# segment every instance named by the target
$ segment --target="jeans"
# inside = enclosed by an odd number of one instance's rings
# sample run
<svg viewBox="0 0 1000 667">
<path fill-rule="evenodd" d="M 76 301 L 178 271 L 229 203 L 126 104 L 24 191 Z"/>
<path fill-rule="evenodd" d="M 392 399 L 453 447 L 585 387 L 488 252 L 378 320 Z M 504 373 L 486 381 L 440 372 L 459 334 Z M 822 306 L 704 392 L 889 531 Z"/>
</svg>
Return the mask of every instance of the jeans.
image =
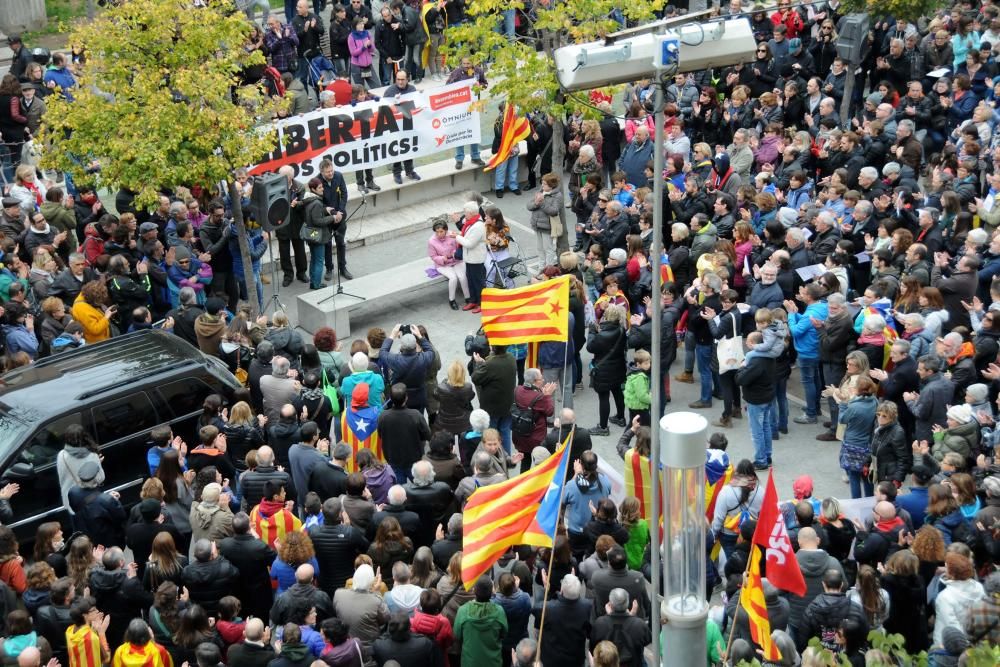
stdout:
<svg viewBox="0 0 1000 667">
<path fill-rule="evenodd" d="M 502 32 L 507 38 L 512 39 L 515 37 L 515 21 L 516 9 L 505 9 L 503 12 L 503 23 Z"/>
<path fill-rule="evenodd" d="M 788 432 L 788 411 L 787 388 L 787 379 L 776 380 L 775 400 L 772 403 L 772 411 L 770 417 L 772 428 L 772 435 L 780 430 Z"/>
<path fill-rule="evenodd" d="M 509 414 L 499 419 L 491 416 L 490 421 L 490 427 L 499 430 L 501 435 L 503 446 L 506 452 L 510 454 L 512 450 L 512 419 Z"/>
<path fill-rule="evenodd" d="M 301 55 L 298 59 L 298 68 L 295 77 L 302 81 L 304 87 L 307 92 L 307 97 L 310 89 L 309 76 L 309 61 Z"/>
<path fill-rule="evenodd" d="M 689 373 L 693 373 L 695 365 L 696 354 L 695 351 L 696 346 L 695 341 L 694 334 L 689 331 L 685 332 L 684 347 L 685 352 L 684 359 L 684 372 Z"/>
<path fill-rule="evenodd" d="M 350 69 L 352 83 L 363 85 L 369 90 L 381 87 L 381 83 L 379 79 L 378 69 L 373 65 L 370 66 L 371 76 L 367 81 L 363 78 L 362 73 L 363 68 L 359 65 L 351 64 Z"/>
<path fill-rule="evenodd" d="M 310 252 L 310 270 L 309 274 L 310 280 L 310 287 L 316 289 L 321 286 L 325 267 L 324 260 L 326 244 L 309 244 Z"/>
<path fill-rule="evenodd" d="M 477 142 L 473 144 L 470 144 L 470 154 L 473 161 L 481 159 L 480 152 L 480 146 Z M 456 162 L 460 162 L 464 161 L 465 155 L 465 145 L 455 148 L 455 158 Z"/>
<path fill-rule="evenodd" d="M 869 479 L 863 477 L 861 472 L 849 471 L 845 471 L 848 477 L 852 499 L 872 496 L 874 491 L 873 485 Z M 862 495 L 862 486 L 865 492 Z"/>
<path fill-rule="evenodd" d="M 820 364 L 818 358 L 807 358 L 799 357 L 798 362 L 800 373 L 801 381 L 805 395 L 806 402 L 805 411 L 807 417 L 815 418 L 820 410 L 819 401 L 821 390 Z"/>
<path fill-rule="evenodd" d="M 495 168 L 495 190 L 499 191 L 503 191 L 505 187 L 511 190 L 519 190 L 518 175 L 519 160 L 517 155 L 512 155 L 506 160 Z"/>
<path fill-rule="evenodd" d="M 396 484 L 402 485 L 412 480 L 411 469 L 406 467 L 389 464 L 395 474 Z"/>
<path fill-rule="evenodd" d="M 713 374 L 711 368 L 712 357 L 714 349 L 712 345 L 696 345 L 695 348 L 697 363 L 701 386 L 700 395 L 700 401 L 711 404 L 713 396 Z"/>
<path fill-rule="evenodd" d="M 823 385 L 831 385 L 839 386 L 844 378 L 846 372 L 846 368 L 845 364 L 838 364 L 825 362 L 822 364 L 823 380 Z M 839 413 L 838 403 L 831 397 L 828 400 L 828 406 L 832 425 L 830 431 L 835 431 Z"/>
<path fill-rule="evenodd" d="M 747 417 L 750 424 L 751 435 L 754 448 L 754 463 L 760 465 L 766 465 L 771 461 L 772 447 L 772 419 L 771 415 L 773 407 L 772 403 L 762 405 L 747 403 Z"/>
<path fill-rule="evenodd" d="M 285 23 L 290 24 L 296 14 L 296 10 L 297 0 L 284 0 L 284 5 Z"/>
<path fill-rule="evenodd" d="M 720 543 L 722 549 L 728 559 L 735 548 L 738 538 L 737 534 L 730 534 L 721 532 L 718 536 L 718 540 Z"/>
<path fill-rule="evenodd" d="M 405 69 L 411 80 L 418 81 L 422 79 L 424 75 L 424 71 L 421 65 L 423 45 L 423 43 L 414 45 L 407 45 L 405 57 Z"/>
<path fill-rule="evenodd" d="M 246 7 L 245 12 L 249 20 L 253 21 L 255 12 L 258 7 L 261 11 L 261 20 L 260 25 L 265 25 L 266 21 L 271 9 L 268 0 L 249 0 L 248 6 Z"/>
<path fill-rule="evenodd" d="M 254 276 L 258 300 L 258 309 L 263 311 L 263 300 L 264 296 L 263 291 L 263 284 L 262 284 L 259 272 L 255 272 Z M 236 278 L 238 285 L 240 299 L 246 301 L 248 298 L 248 292 L 245 280 L 241 275 Z"/>
<path fill-rule="evenodd" d="M 545 368 L 541 369 L 545 383 L 554 382 L 557 384 L 557 390 L 554 396 L 561 395 L 562 399 L 561 407 L 573 409 L 573 386 L 572 381 L 574 373 L 574 369 L 572 365 L 572 360 L 568 360 L 569 362 L 565 369 L 561 368 Z M 564 377 L 568 380 L 565 384 L 563 381 Z"/>
</svg>

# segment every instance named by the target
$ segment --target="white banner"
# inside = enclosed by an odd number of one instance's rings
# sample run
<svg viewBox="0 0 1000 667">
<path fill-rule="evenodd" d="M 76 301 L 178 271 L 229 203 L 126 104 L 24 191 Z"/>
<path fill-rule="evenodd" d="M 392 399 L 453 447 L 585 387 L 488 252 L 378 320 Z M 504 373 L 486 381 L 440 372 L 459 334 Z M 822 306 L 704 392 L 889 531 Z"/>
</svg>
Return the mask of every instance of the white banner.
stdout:
<svg viewBox="0 0 1000 667">
<path fill-rule="evenodd" d="M 253 175 L 276 171 L 280 166 L 291 165 L 296 169 L 296 177 L 306 179 L 319 174 L 319 163 L 325 158 L 331 159 L 339 172 L 350 172 L 377 167 L 453 149 L 457 147 L 480 142 L 480 103 L 473 89 L 474 81 L 464 81 L 378 101 L 366 101 L 353 106 L 341 106 L 324 109 L 277 121 L 278 134 L 275 148 L 250 170 Z"/>
</svg>

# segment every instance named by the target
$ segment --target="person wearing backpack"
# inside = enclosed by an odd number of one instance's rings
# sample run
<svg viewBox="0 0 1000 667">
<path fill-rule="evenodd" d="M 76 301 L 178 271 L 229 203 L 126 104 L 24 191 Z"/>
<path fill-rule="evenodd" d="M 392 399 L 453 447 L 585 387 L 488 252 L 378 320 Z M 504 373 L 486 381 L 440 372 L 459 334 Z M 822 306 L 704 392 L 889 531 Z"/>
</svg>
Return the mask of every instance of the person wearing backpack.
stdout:
<svg viewBox="0 0 1000 667">
<path fill-rule="evenodd" d="M 628 592 L 621 588 L 616 588 L 611 591 L 605 608 L 606 614 L 595 620 L 591 629 L 590 644 L 595 647 L 601 641 L 610 641 L 618 648 L 619 664 L 623 667 L 643 667 L 643 648 L 651 642 L 651 631 L 646 621 L 637 616 L 638 608 L 638 600 L 633 601 L 630 609 Z"/>
<path fill-rule="evenodd" d="M 552 396 L 558 387 L 557 383 L 552 382 L 545 384 L 542 372 L 536 368 L 525 369 L 525 382 L 514 390 L 514 401 L 511 407 L 511 421 L 512 439 L 515 449 L 525 455 L 521 462 L 521 473 L 530 468 L 531 452 L 534 447 L 543 444 L 547 430 L 547 420 L 554 415 L 554 402 Z"/>
<path fill-rule="evenodd" d="M 729 484 L 722 489 L 716 501 L 712 529 L 716 539 L 720 542 L 723 550 L 728 558 L 736 545 L 740 527 L 745 520 L 756 520 L 759 515 L 764 493 L 760 488 L 757 474 L 752 461 L 743 458 L 736 466 Z"/>
</svg>

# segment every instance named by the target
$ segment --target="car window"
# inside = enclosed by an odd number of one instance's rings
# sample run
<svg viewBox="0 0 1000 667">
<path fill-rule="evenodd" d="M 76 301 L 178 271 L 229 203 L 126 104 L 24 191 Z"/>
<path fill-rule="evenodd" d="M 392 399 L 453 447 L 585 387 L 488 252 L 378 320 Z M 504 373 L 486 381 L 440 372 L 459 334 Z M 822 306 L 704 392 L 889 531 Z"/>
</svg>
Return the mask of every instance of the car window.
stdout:
<svg viewBox="0 0 1000 667">
<path fill-rule="evenodd" d="M 17 462 L 24 462 L 32 464 L 36 470 L 55 461 L 57 455 L 64 445 L 63 434 L 70 425 L 81 424 L 81 414 L 77 412 L 65 415 L 47 424 L 38 431 L 27 446 L 22 449 L 18 454 Z"/>
<path fill-rule="evenodd" d="M 176 417 L 185 416 L 195 412 L 201 412 L 204 400 L 207 396 L 216 392 L 211 386 L 196 378 L 186 378 L 166 384 L 158 389 L 166 404 L 170 405 Z"/>
<path fill-rule="evenodd" d="M 155 411 L 149 398 L 145 392 L 137 392 L 128 396 L 113 400 L 99 405 L 93 409 L 93 415 L 97 441 L 101 446 L 134 434 L 148 431 L 159 422 Z"/>
</svg>

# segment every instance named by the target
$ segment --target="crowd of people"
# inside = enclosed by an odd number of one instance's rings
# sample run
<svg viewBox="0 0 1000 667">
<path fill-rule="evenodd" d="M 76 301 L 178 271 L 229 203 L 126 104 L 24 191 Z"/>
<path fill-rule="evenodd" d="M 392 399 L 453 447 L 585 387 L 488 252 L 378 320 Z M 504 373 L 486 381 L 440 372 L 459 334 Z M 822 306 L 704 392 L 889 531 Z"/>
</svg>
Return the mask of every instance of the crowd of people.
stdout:
<svg viewBox="0 0 1000 667">
<path fill-rule="evenodd" d="M 282 311 L 254 320 L 226 194 L 207 184 L 166 192 L 152 210 L 138 209 L 125 189 L 107 213 L 93 190 L 49 183 L 28 163 L 13 170 L 0 215 L 0 290 L 6 370 L 130 331 L 162 327 L 227 364 L 245 387 L 206 399 L 194 442 L 185 442 L 164 425 L 152 429 L 140 502 L 129 508 L 105 488 L 101 447 L 84 428 L 66 428 L 56 466 L 70 525 L 45 523 L 23 555 L 12 529 L 0 525 L 0 651 L 5 662 L 32 667 L 54 659 L 65 665 L 459 665 L 643 665 L 657 591 L 650 591 L 650 427 L 671 401 L 671 380 L 700 386 L 693 410 L 720 408 L 706 450 L 709 595 L 717 602 L 708 624 L 707 664 L 738 664 L 759 650 L 738 600 L 765 489 L 758 475 L 777 467 L 797 472 L 802 461 L 772 446 L 784 436 L 813 437 L 838 449 L 846 496 L 875 498 L 871 516 L 852 517 L 835 495 L 814 498 L 812 478 L 799 475 L 781 509 L 807 590 L 801 597 L 764 583 L 770 625 L 784 665 L 829 665 L 810 640 L 860 666 L 890 659 L 867 644 L 869 629 L 901 634 L 908 652 L 929 651 L 933 665 L 961 664 L 971 646 L 1000 643 L 1000 574 L 995 571 L 1000 520 L 1000 471 L 994 458 L 1000 397 L 1000 215 L 994 44 L 1000 43 L 1000 7 L 962 2 L 915 23 L 873 17 L 865 62 L 845 63 L 835 49 L 843 18 L 838 2 L 753 8 L 732 0 L 719 13 L 748 17 L 758 42 L 755 62 L 674 77 L 665 87 L 665 174 L 653 173 L 654 81 L 627 86 L 620 115 L 611 99 L 593 97 L 601 118 L 566 117 L 566 164 L 552 164 L 551 116 L 531 112 L 525 210 L 539 246 L 537 280 L 570 276 L 569 339 L 537 347 L 493 345 L 481 334 L 467 340 L 468 359 L 443 360 L 421 324 L 372 329 L 348 344 L 324 327 L 307 342 Z M 412 91 L 411 79 L 444 77 L 438 58 L 423 59 L 423 44 L 440 47 L 442 28 L 464 18 L 462 2 L 385 5 L 378 23 L 360 0 L 331 8 L 326 46 L 321 4 L 299 0 L 249 38 L 267 56 L 296 112 L 359 101 L 390 78 L 388 97 Z M 462 581 L 462 510 L 475 489 L 507 480 L 543 461 L 570 437 L 561 526 L 551 549 L 516 546 L 475 582 Z M 479 313 L 483 286 L 509 286 L 503 267 L 511 232 L 500 208 L 472 193 L 463 209 L 434 227 L 426 254 L 448 281 L 450 307 Z M 287 168 L 295 231 L 278 237 L 283 279 L 323 287 L 335 266 L 346 279 L 346 192 L 343 176 L 328 163 L 306 184 Z M 0 135 L 17 143 L 35 133 L 46 94 L 72 95 L 73 58 L 62 56 L 44 73 L 15 39 L 15 66 L 0 84 Z M 590 438 L 608 436 L 617 427 L 627 496 L 614 499 Z M 744 421 L 750 426 L 753 457 L 730 462 L 726 432 Z M 572 404 L 584 389 L 584 367 L 599 404 L 593 428 L 580 424 Z M 663 249 L 653 247 L 653 179 L 665 182 Z M 268 235 L 251 223 L 248 230 L 257 292 Z M 516 155 L 496 179 L 494 195 L 521 194 Z M 652 298 L 663 306 L 659 367 L 652 368 Z M 16 520 L 19 486 L 0 488 L 0 522 Z M 486 82 L 485 69 L 467 58 L 448 79 Z M 652 293 L 651 252 L 663 255 L 662 289 Z M 497 25 L 517 37 L 516 14 L 501 13 Z M 800 386 L 803 412 L 792 416 L 787 393 Z M 370 169 L 355 173 L 360 190 L 377 189 Z M 848 68 L 858 68 L 853 99 L 843 93 Z M 392 174 L 420 180 L 411 163 L 399 163 Z M 651 405 L 651 383 L 661 382 L 660 405 Z"/>
</svg>

